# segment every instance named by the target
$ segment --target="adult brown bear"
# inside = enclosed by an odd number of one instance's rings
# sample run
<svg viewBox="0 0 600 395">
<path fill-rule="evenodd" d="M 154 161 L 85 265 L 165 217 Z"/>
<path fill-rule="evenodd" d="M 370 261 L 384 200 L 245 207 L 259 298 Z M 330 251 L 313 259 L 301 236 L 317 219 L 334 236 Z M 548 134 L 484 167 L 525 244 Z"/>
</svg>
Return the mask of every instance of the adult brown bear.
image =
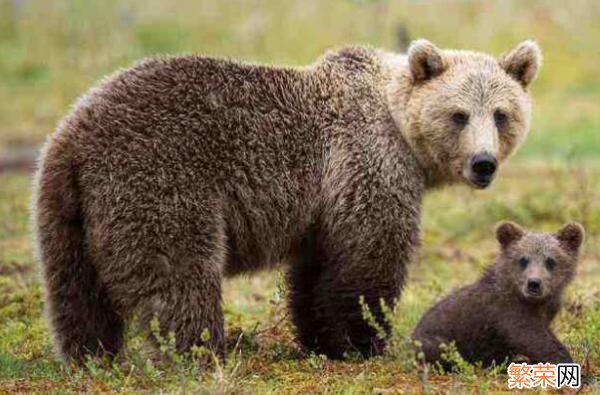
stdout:
<svg viewBox="0 0 600 395">
<path fill-rule="evenodd" d="M 342 357 L 346 351 L 357 350 L 366 355 L 382 351 L 383 343 L 362 317 L 358 300 L 361 295 L 380 320 L 380 298 L 390 304 L 399 294 L 411 256 L 418 241 L 421 201 L 427 188 L 463 181 L 479 189 L 490 185 L 498 166 L 524 138 L 529 130 L 530 102 L 526 89 L 538 70 L 541 55 L 535 42 L 524 42 L 498 60 L 488 55 L 466 51 L 442 50 L 424 40 L 414 42 L 405 56 L 357 46 L 330 53 L 306 68 L 273 68 L 198 56 L 148 60 L 108 78 L 81 98 L 44 147 L 35 184 L 35 218 L 40 257 L 44 268 L 48 313 L 58 350 L 65 360 L 79 360 L 86 354 L 117 353 L 121 347 L 124 321 L 138 308 L 144 322 L 156 314 L 164 331 L 174 331 L 180 351 L 201 343 L 201 333 L 208 328 L 210 338 L 206 345 L 220 352 L 224 347 L 221 277 L 288 261 L 290 266 L 290 305 L 301 343 L 331 357 Z"/>
</svg>

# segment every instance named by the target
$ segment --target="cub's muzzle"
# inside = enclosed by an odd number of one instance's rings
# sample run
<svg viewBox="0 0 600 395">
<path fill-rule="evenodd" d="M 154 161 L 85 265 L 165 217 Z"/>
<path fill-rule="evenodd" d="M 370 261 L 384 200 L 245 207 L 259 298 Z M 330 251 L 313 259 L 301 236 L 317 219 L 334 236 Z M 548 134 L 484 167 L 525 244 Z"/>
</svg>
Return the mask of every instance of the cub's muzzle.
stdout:
<svg viewBox="0 0 600 395">
<path fill-rule="evenodd" d="M 540 279 L 534 278 L 536 279 L 528 279 L 527 284 L 527 293 L 533 296 L 540 296 L 542 293 L 542 282 Z"/>
</svg>

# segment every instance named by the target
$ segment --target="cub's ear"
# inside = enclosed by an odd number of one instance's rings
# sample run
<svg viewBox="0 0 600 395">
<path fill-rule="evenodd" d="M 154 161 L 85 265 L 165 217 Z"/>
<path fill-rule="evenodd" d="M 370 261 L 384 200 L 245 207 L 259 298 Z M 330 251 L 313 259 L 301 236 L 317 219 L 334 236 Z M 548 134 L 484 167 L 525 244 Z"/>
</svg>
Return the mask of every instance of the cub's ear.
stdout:
<svg viewBox="0 0 600 395">
<path fill-rule="evenodd" d="M 508 74 L 517 81 L 525 88 L 534 80 L 541 65 L 542 59 L 541 51 L 537 43 L 533 40 L 528 40 L 521 43 L 516 47 L 507 53 L 501 56 L 498 61 L 500 65 L 506 72 Z"/>
<path fill-rule="evenodd" d="M 584 228 L 580 224 L 576 223 L 569 223 L 561 228 L 555 235 L 561 246 L 567 251 L 573 253 L 577 253 L 582 244 L 585 234 Z"/>
<path fill-rule="evenodd" d="M 520 239 L 526 232 L 518 225 L 512 222 L 504 221 L 499 224 L 496 229 L 496 237 L 498 241 L 502 247 L 506 247 L 516 241 Z"/>
<path fill-rule="evenodd" d="M 426 39 L 418 39 L 411 43 L 408 50 L 408 59 L 410 71 L 415 81 L 424 81 L 435 77 L 442 73 L 446 68 L 447 66 L 440 49 Z"/>
</svg>

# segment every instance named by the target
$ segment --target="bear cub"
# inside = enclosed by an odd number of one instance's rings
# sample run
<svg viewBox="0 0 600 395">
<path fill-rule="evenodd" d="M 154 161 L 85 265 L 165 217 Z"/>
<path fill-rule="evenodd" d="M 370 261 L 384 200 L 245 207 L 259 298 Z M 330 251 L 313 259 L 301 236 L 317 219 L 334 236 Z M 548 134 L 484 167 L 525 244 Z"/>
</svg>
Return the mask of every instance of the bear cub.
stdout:
<svg viewBox="0 0 600 395">
<path fill-rule="evenodd" d="M 550 324 L 558 311 L 563 290 L 573 278 L 584 233 L 583 227 L 576 223 L 567 224 L 555 234 L 530 232 L 511 222 L 504 222 L 497 227 L 496 236 L 500 246 L 500 253 L 495 264 L 489 267 L 478 281 L 453 293 L 432 307 L 423 317 L 413 333 L 412 338 L 421 349 L 425 360 L 430 363 L 438 362 L 446 370 L 451 370 L 452 365 L 444 359 L 439 345 L 454 343 L 462 358 L 471 363 L 481 362 L 486 367 L 523 357 L 530 363 L 571 363 L 572 359 L 567 349 L 556 337 L 550 329 Z"/>
</svg>

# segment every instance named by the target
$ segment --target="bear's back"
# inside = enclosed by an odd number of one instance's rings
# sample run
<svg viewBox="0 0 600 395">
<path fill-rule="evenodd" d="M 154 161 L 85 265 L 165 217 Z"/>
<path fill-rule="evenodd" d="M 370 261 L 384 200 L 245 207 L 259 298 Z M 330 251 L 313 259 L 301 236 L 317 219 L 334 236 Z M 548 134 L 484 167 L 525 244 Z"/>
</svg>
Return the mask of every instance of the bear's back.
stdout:
<svg viewBox="0 0 600 395">
<path fill-rule="evenodd" d="M 305 69 L 272 68 L 197 56 L 148 60 L 108 78 L 79 101 L 74 111 L 63 123 L 57 132 L 70 140 L 82 197 L 91 219 L 90 226 L 97 230 L 113 227 L 112 222 L 131 216 L 136 228 L 151 215 L 159 215 L 162 227 L 174 217 L 172 227 L 205 206 L 221 212 L 242 237 L 236 241 L 236 248 L 252 262 L 272 262 L 278 260 L 288 248 L 292 238 L 308 225 L 319 201 L 319 190 L 327 160 L 331 134 L 352 139 L 387 114 L 374 86 L 369 85 L 372 64 L 360 71 L 361 60 L 323 61 Z M 143 207 L 147 214 L 132 211 L 132 207 Z"/>
</svg>

